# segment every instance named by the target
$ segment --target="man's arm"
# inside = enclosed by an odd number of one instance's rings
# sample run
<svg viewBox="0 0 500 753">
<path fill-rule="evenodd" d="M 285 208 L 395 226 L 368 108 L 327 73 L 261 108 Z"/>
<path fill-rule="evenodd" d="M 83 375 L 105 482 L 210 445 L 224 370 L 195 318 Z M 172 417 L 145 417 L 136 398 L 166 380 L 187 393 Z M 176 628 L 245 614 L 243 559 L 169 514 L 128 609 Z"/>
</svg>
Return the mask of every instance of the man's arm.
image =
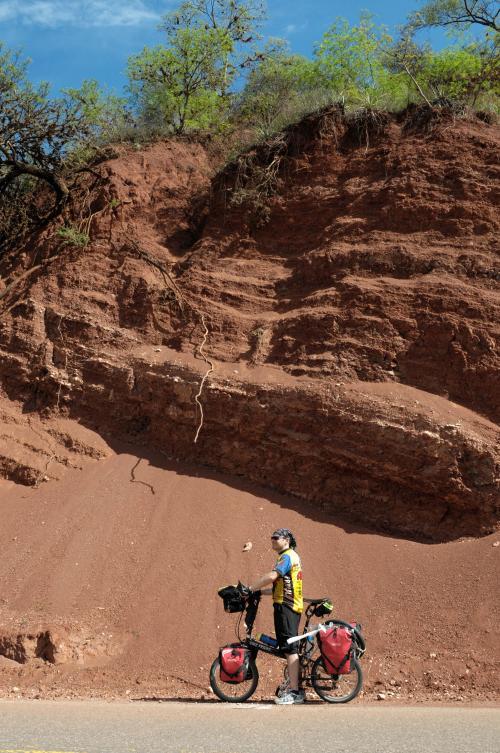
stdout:
<svg viewBox="0 0 500 753">
<path fill-rule="evenodd" d="M 279 576 L 277 571 L 273 570 L 265 574 L 252 585 L 249 588 L 253 591 L 261 590 L 264 586 L 273 584 Z"/>
</svg>

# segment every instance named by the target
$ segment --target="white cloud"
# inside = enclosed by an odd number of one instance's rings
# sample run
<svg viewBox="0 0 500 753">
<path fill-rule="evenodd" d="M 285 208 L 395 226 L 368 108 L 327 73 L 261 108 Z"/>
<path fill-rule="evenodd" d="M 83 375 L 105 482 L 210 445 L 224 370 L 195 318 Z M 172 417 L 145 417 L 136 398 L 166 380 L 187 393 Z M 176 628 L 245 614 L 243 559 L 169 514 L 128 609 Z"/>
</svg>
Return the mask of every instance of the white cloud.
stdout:
<svg viewBox="0 0 500 753">
<path fill-rule="evenodd" d="M 9 20 L 15 16 L 16 10 L 15 6 L 13 2 L 0 2 L 0 21 Z"/>
<path fill-rule="evenodd" d="M 305 30 L 308 26 L 308 22 L 306 21 L 300 24 L 296 24 L 292 23 L 285 26 L 284 30 L 285 34 L 296 34 L 301 32 Z"/>
<path fill-rule="evenodd" d="M 135 26 L 149 22 L 156 22 L 159 18 L 159 14 L 152 6 L 157 4 L 147 0 L 0 0 L 0 21 L 17 21 L 26 25 L 30 25 L 55 28 L 63 26 L 91 27 L 106 26 Z"/>
</svg>

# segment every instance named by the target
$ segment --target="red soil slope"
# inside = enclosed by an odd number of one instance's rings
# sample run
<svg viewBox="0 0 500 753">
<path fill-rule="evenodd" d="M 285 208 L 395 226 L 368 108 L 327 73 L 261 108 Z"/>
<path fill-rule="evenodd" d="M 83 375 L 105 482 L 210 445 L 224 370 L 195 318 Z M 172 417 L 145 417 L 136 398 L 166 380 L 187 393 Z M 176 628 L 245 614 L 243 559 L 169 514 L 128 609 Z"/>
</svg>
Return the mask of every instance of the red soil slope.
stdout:
<svg viewBox="0 0 500 753">
<path fill-rule="evenodd" d="M 310 595 L 331 594 L 341 614 L 364 622 L 371 650 L 367 694 L 383 687 L 399 696 L 486 697 L 499 691 L 493 672 L 500 651 L 493 627 L 498 619 L 498 535 L 500 504 L 498 265 L 498 128 L 484 123 L 446 120 L 415 129 L 416 115 L 387 120 L 377 132 L 356 129 L 332 110 L 292 128 L 272 148 L 255 150 L 228 167 L 209 186 L 210 162 L 201 146 L 174 142 L 125 152 L 99 167 L 102 178 L 91 185 L 65 219 L 91 235 L 85 249 L 65 245 L 53 226 L 18 253 L 0 260 L 0 454 L 2 537 L 0 647 L 3 690 L 22 686 L 30 694 L 122 691 L 137 679 L 140 693 L 205 692 L 207 664 L 220 640 L 230 638 L 229 624 L 214 596 L 217 586 L 268 566 L 267 535 L 279 523 L 296 527 Z M 161 452 L 149 466 L 128 455 L 113 456 L 123 440 L 134 443 L 138 455 Z M 239 554 L 242 542 L 254 540 L 251 556 Z M 269 178 L 274 191 L 263 197 L 262 180 Z M 231 475 L 215 481 L 206 467 Z M 208 636 L 200 642 L 199 620 Z"/>
<path fill-rule="evenodd" d="M 166 467 L 162 457 L 139 458 L 123 451 L 82 471 L 70 470 L 62 481 L 49 483 L 38 489 L 12 486 L 3 492 L 0 505 L 3 556 L 0 562 L 0 623 L 3 627 L 0 652 L 10 658 L 0 663 L 0 693 L 32 696 L 117 695 L 134 697 L 208 697 L 208 670 L 219 646 L 234 639 L 235 615 L 225 614 L 215 590 L 239 577 L 247 582 L 271 566 L 274 556 L 269 545 L 269 533 L 283 523 L 296 532 L 303 561 L 306 595 L 333 597 L 336 616 L 362 621 L 369 650 L 364 660 L 366 700 L 385 692 L 388 699 L 467 700 L 495 700 L 499 693 L 498 648 L 500 549 L 496 536 L 430 546 L 333 523 L 328 515 L 311 516 L 286 498 L 230 478 L 212 475 L 193 467 Z M 264 659 L 260 663 L 264 698 L 273 692 L 282 664 Z M 257 629 L 272 630 L 271 607 L 264 599 Z M 250 553 L 241 552 L 247 540 L 254 542 Z"/>
</svg>

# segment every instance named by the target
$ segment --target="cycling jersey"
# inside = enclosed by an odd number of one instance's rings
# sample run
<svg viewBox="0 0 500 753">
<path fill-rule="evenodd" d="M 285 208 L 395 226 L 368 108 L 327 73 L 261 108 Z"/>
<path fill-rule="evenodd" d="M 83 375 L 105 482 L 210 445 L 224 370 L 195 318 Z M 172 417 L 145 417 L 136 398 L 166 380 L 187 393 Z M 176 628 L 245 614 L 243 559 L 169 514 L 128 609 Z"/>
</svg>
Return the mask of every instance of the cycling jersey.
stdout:
<svg viewBox="0 0 500 753">
<path fill-rule="evenodd" d="M 292 549 L 290 548 L 280 553 L 274 569 L 278 573 L 279 577 L 274 581 L 273 588 L 273 602 L 276 604 L 283 604 L 289 607 L 295 612 L 302 613 L 303 609 L 302 580 L 302 574 L 300 556 Z"/>
</svg>

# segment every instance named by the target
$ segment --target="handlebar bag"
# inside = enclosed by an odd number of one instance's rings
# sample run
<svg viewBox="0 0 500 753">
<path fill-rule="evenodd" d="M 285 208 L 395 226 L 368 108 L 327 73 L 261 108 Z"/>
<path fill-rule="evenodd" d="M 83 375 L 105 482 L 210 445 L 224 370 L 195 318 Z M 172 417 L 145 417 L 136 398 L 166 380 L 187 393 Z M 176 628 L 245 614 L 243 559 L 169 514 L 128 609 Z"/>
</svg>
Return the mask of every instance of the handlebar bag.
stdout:
<svg viewBox="0 0 500 753">
<path fill-rule="evenodd" d="M 251 653 L 247 648 L 237 645 L 223 647 L 219 653 L 220 675 L 220 680 L 227 683 L 238 684 L 249 678 L 250 673 L 250 661 Z"/>
<path fill-rule="evenodd" d="M 324 665 L 327 672 L 334 675 L 347 674 L 351 671 L 350 662 L 352 650 L 352 633 L 346 628 L 341 626 L 337 626 L 318 633 L 318 640 Z"/>
<path fill-rule="evenodd" d="M 223 600 L 224 606 L 224 610 L 231 613 L 244 611 L 246 602 L 241 592 L 237 586 L 233 585 L 230 585 L 223 588 L 219 589 L 218 594 Z"/>
</svg>

